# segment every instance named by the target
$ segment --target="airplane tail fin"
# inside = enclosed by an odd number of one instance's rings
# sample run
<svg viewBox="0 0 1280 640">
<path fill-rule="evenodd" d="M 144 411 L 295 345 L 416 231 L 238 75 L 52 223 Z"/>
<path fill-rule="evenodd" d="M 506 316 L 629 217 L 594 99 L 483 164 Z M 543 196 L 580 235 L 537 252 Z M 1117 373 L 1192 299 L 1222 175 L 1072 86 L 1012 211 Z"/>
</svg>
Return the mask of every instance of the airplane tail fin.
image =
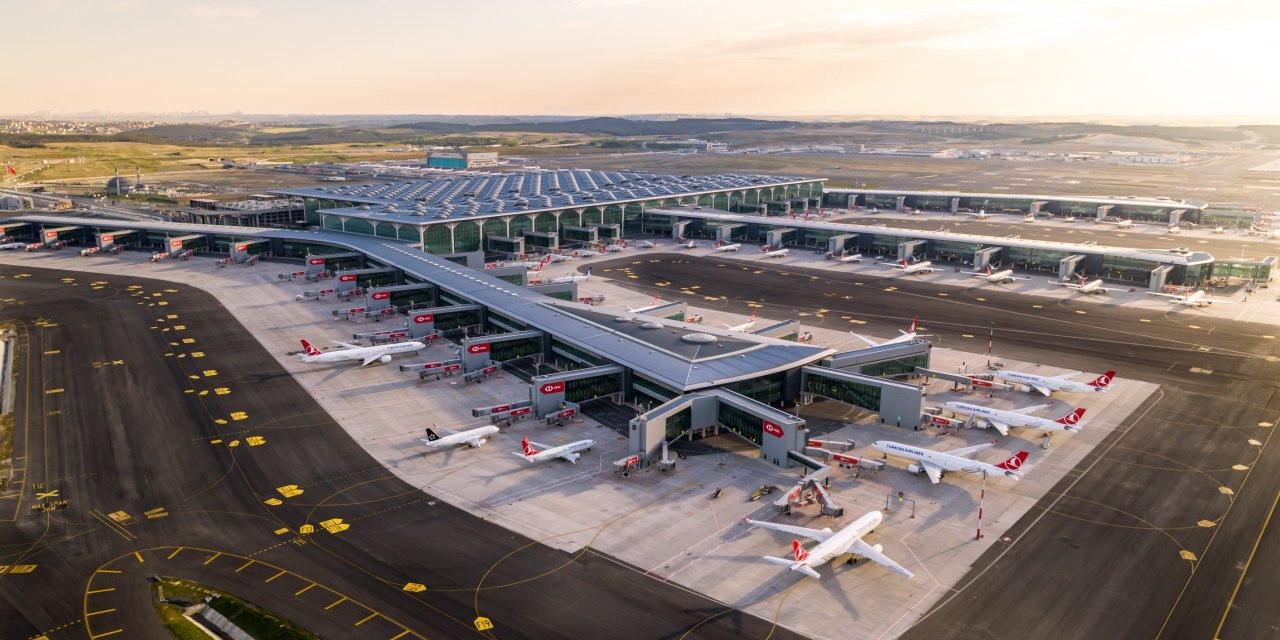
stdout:
<svg viewBox="0 0 1280 640">
<path fill-rule="evenodd" d="M 986 273 L 988 276 L 992 275 L 992 267 L 988 264 L 986 268 Z"/>
<path fill-rule="evenodd" d="M 804 548 L 802 544 L 797 539 L 793 539 L 792 546 L 793 555 L 796 563 L 803 562 L 809 557 L 809 553 Z"/>
<path fill-rule="evenodd" d="M 1017 472 L 1025 461 L 1028 456 L 1028 451 L 1020 451 L 996 466 L 1008 472 Z"/>
<path fill-rule="evenodd" d="M 530 443 L 526 437 L 522 441 L 522 446 L 525 457 L 535 455 L 540 452 L 533 447 Z"/>
<path fill-rule="evenodd" d="M 913 317 L 913 321 L 907 334 L 914 334 L 916 331 L 918 323 L 918 315 Z"/>
<path fill-rule="evenodd" d="M 1112 382 L 1115 372 L 1116 371 L 1107 371 L 1093 381 L 1087 384 L 1099 390 L 1104 390 L 1108 389 Z"/>
<path fill-rule="evenodd" d="M 321 355 L 321 351 L 317 348 L 306 339 L 301 339 L 300 341 L 306 355 L 310 356 L 314 356 Z"/>
<path fill-rule="evenodd" d="M 752 314 L 750 318 L 750 321 L 754 322 L 757 318 L 757 311 L 753 310 Z"/>
<path fill-rule="evenodd" d="M 590 267 L 586 270 L 585 275 L 585 276 L 589 278 L 591 275 L 591 271 L 592 269 Z"/>
<path fill-rule="evenodd" d="M 1074 428 L 1078 427 L 1081 419 L 1085 412 L 1085 408 L 1076 408 L 1073 412 L 1055 421 L 1064 425 L 1068 428 Z"/>
<path fill-rule="evenodd" d="M 435 433 L 433 429 L 427 427 L 426 431 L 427 435 L 427 441 L 435 441 L 441 438 Z"/>
</svg>

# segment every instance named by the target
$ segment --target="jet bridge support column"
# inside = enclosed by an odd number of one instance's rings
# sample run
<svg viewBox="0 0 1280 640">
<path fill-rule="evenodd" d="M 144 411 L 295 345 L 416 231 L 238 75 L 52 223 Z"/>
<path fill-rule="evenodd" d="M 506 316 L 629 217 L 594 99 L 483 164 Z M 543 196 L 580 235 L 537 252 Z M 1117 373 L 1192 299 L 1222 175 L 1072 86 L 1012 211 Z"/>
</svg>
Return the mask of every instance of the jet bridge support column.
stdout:
<svg viewBox="0 0 1280 640">
<path fill-rule="evenodd" d="M 906 210 L 905 200 L 906 202 L 906 196 L 901 195 L 895 197 L 895 210 L 900 212 Z"/>
<path fill-rule="evenodd" d="M 927 244 L 927 240 L 911 240 L 899 243 L 898 248 L 898 260 L 910 260 L 923 253 Z"/>
<path fill-rule="evenodd" d="M 1062 259 L 1059 264 L 1058 279 L 1061 281 L 1067 281 L 1075 272 L 1079 264 L 1087 257 L 1081 254 L 1073 254 Z"/>
<path fill-rule="evenodd" d="M 1149 280 L 1149 285 L 1148 290 L 1152 292 L 1159 292 L 1163 291 L 1169 275 L 1174 269 L 1173 265 L 1166 264 L 1152 270 Z"/>
<path fill-rule="evenodd" d="M 1096 218 L 1100 220 L 1108 216 L 1114 205 L 1102 205 L 1097 208 Z"/>
<path fill-rule="evenodd" d="M 974 254 L 973 265 L 975 271 L 980 271 L 984 269 L 992 263 L 992 259 L 1001 251 L 1001 247 L 986 247 L 976 250 Z"/>
<path fill-rule="evenodd" d="M 950 212 L 955 213 L 959 212 L 960 204 L 960 197 L 952 197 L 950 200 Z"/>
</svg>

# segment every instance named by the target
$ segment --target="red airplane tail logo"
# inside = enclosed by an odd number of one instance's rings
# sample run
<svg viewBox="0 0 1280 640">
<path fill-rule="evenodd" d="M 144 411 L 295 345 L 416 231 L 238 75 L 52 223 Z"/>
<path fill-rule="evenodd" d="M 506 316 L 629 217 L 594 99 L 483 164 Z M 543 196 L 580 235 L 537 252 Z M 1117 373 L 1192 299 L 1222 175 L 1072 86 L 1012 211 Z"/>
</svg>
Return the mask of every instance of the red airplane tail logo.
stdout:
<svg viewBox="0 0 1280 640">
<path fill-rule="evenodd" d="M 523 451 L 525 456 L 531 456 L 539 453 L 530 443 L 526 437 L 522 441 L 522 445 Z"/>
<path fill-rule="evenodd" d="M 1028 456 L 1028 452 L 1024 451 L 1020 451 L 1012 456 L 1008 459 L 997 466 L 997 468 L 1010 471 L 1018 471 Z"/>
<path fill-rule="evenodd" d="M 300 341 L 307 356 L 314 356 L 321 355 L 321 351 L 304 338 Z"/>
<path fill-rule="evenodd" d="M 1077 408 L 1075 411 L 1057 420 L 1058 423 L 1071 426 L 1077 425 L 1085 412 L 1085 408 Z"/>
<path fill-rule="evenodd" d="M 914 334 L 917 329 L 918 320 L 918 316 L 915 316 L 908 332 L 910 334 Z"/>
<path fill-rule="evenodd" d="M 797 563 L 804 562 L 809 557 L 809 553 L 805 550 L 799 541 L 793 539 L 792 547 L 795 560 Z"/>
<path fill-rule="evenodd" d="M 1109 387 L 1115 374 L 1115 371 L 1108 371 L 1089 383 L 1089 385 L 1100 389 L 1105 389 Z"/>
</svg>

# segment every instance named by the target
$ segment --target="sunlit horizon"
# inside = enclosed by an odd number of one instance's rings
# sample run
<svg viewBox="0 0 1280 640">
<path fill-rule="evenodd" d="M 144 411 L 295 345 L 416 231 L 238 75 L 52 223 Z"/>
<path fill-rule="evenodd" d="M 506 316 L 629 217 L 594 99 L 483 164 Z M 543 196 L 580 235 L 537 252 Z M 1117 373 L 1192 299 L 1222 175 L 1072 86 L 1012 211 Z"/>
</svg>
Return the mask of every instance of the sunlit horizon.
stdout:
<svg viewBox="0 0 1280 640">
<path fill-rule="evenodd" d="M 142 114 L 373 115 L 432 114 L 583 117 L 664 114 L 697 116 L 1159 122 L 1174 124 L 1263 124 L 1280 121 L 1279 41 L 1272 36 L 1280 5 L 1237 2 L 1229 11 L 1207 0 L 1140 1 L 1119 6 L 1102 0 L 953 3 L 929 0 L 905 6 L 879 0 L 852 5 L 836 0 L 818 0 L 786 8 L 760 0 L 684 3 L 667 0 L 554 0 L 535 4 L 501 0 L 469 4 L 380 1 L 358 6 L 330 1 L 279 0 L 271 3 L 123 1 L 95 3 L 58 0 L 7 7 L 8 23 L 33 25 L 7 34 L 9 64 L 0 109 L 5 116 Z"/>
</svg>

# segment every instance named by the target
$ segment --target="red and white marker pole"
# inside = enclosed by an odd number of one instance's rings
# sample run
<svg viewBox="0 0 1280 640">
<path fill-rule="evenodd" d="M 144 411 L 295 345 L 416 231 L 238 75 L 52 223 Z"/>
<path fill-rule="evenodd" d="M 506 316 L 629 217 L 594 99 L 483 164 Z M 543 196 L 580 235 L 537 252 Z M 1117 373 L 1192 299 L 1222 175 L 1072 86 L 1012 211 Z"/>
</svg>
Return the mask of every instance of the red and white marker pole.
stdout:
<svg viewBox="0 0 1280 640">
<path fill-rule="evenodd" d="M 985 496 L 985 485 L 987 474 L 984 470 L 982 476 L 982 481 L 980 495 L 980 504 L 978 514 L 978 518 L 977 531 L 975 540 L 982 540 L 982 521 Z"/>
</svg>

